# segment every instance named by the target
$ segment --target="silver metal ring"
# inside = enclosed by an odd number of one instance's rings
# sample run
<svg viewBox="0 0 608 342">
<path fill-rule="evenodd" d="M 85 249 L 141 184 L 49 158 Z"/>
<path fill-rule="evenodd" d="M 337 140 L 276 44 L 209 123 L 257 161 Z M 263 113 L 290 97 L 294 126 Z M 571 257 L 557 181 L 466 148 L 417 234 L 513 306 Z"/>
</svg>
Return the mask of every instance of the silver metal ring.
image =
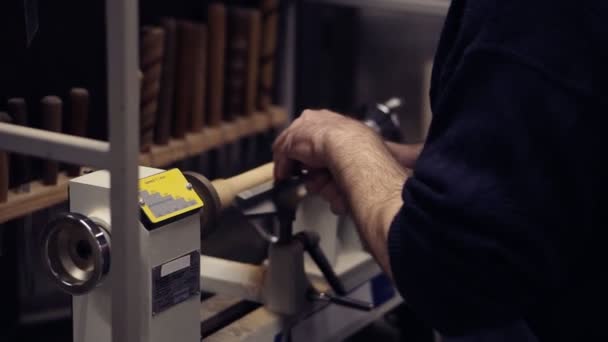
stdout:
<svg viewBox="0 0 608 342">
<path fill-rule="evenodd" d="M 65 213 L 58 216 L 48 223 L 42 235 L 42 250 L 43 262 L 50 277 L 62 290 L 73 295 L 81 295 L 91 291 L 101 283 L 110 270 L 110 254 L 111 248 L 109 235 L 102 223 L 77 213 Z"/>
</svg>

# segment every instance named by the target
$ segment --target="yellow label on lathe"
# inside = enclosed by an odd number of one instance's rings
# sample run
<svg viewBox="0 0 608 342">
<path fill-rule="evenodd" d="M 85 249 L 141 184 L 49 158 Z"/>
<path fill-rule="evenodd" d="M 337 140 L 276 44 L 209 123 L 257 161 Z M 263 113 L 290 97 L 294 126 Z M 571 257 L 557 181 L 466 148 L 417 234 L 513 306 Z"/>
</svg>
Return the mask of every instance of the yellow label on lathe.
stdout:
<svg viewBox="0 0 608 342">
<path fill-rule="evenodd" d="M 145 214 L 152 223 L 158 223 L 172 218 L 184 213 L 203 207 L 204 203 L 189 184 L 184 175 L 177 169 L 173 169 L 148 177 L 139 180 L 139 190 L 140 206 Z"/>
</svg>

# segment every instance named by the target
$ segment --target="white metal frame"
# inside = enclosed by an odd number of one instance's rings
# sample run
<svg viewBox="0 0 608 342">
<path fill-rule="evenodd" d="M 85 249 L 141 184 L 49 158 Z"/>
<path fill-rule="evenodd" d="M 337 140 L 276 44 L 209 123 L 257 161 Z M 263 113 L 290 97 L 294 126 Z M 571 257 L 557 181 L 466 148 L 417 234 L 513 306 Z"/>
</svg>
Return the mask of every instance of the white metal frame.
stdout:
<svg viewBox="0 0 608 342">
<path fill-rule="evenodd" d="M 59 161 L 109 169 L 111 174 L 111 217 L 113 229 L 112 244 L 112 342 L 145 342 L 145 335 L 141 312 L 143 297 L 139 295 L 142 288 L 139 280 L 141 251 L 138 236 L 137 196 L 139 139 L 139 90 L 137 78 L 138 44 L 137 36 L 138 20 L 138 0 L 106 0 L 106 26 L 108 78 L 107 76 L 110 142 L 89 139 L 8 124 L 0 123 L 0 149 L 23 154 Z"/>
</svg>

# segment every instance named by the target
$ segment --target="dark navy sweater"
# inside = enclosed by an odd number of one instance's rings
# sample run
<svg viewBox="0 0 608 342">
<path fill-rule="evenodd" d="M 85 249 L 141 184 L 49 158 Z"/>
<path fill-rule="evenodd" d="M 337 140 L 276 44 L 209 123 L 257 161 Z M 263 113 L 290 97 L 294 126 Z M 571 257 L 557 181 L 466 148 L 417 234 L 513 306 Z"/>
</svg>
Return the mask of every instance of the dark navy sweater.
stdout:
<svg viewBox="0 0 608 342">
<path fill-rule="evenodd" d="M 404 204 L 391 226 L 388 245 L 395 282 L 406 302 L 431 326 L 446 336 L 478 335 L 512 326 L 526 326 L 539 341 L 589 341 L 593 336 L 608 341 L 605 325 L 608 285 L 606 281 L 608 204 L 608 142 L 608 0 L 453 0 L 436 55 L 431 86 L 433 119 L 424 149 L 403 191 Z M 518 342 L 524 338 L 504 338 Z"/>
</svg>

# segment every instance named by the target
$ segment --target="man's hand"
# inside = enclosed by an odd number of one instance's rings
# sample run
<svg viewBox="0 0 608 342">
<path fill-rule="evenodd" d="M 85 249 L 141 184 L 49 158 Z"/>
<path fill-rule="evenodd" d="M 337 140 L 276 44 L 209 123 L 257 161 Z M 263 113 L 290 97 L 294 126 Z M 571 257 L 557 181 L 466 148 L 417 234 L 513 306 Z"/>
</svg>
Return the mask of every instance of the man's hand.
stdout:
<svg viewBox="0 0 608 342">
<path fill-rule="evenodd" d="M 344 215 L 348 213 L 348 206 L 347 199 L 339 188 L 330 172 L 326 170 L 313 170 L 308 172 L 305 183 L 307 191 L 310 193 L 319 195 L 328 202 L 333 213 L 337 215 Z"/>
<path fill-rule="evenodd" d="M 293 172 L 295 161 L 300 163 L 310 172 L 308 187 L 312 192 L 318 192 L 331 203 L 333 212 L 344 212 L 348 208 L 354 219 L 365 244 L 385 271 L 390 275 L 390 269 L 386 242 L 391 223 L 402 204 L 401 193 L 406 177 L 405 171 L 393 156 L 380 136 L 363 124 L 341 115 L 325 110 L 319 111 L 307 110 L 279 136 L 273 146 L 275 166 L 275 179 L 280 180 L 286 178 Z"/>
<path fill-rule="evenodd" d="M 375 138 L 374 133 L 364 125 L 354 120 L 339 114 L 325 110 L 305 110 L 286 130 L 281 133 L 273 145 L 275 168 L 275 177 L 280 180 L 289 176 L 293 171 L 295 161 L 302 163 L 309 169 L 332 169 L 331 153 L 335 153 L 335 145 L 345 141 L 351 141 L 358 137 L 362 140 L 371 138 Z"/>
<path fill-rule="evenodd" d="M 334 179 L 331 170 L 335 168 L 331 155 L 335 150 L 334 144 L 338 144 L 342 141 L 352 141 L 360 137 L 363 143 L 365 138 L 375 139 L 374 133 L 365 126 L 358 122 L 339 114 L 324 110 L 317 111 L 311 110 L 305 110 L 300 117 L 293 122 L 277 139 L 273 146 L 275 166 L 274 170 L 276 179 L 280 180 L 290 176 L 293 172 L 295 162 L 301 163 L 308 171 L 306 182 L 307 190 L 311 193 L 318 194 L 330 203 L 332 211 L 339 215 L 346 214 L 349 208 L 346 200 Z"/>
</svg>

